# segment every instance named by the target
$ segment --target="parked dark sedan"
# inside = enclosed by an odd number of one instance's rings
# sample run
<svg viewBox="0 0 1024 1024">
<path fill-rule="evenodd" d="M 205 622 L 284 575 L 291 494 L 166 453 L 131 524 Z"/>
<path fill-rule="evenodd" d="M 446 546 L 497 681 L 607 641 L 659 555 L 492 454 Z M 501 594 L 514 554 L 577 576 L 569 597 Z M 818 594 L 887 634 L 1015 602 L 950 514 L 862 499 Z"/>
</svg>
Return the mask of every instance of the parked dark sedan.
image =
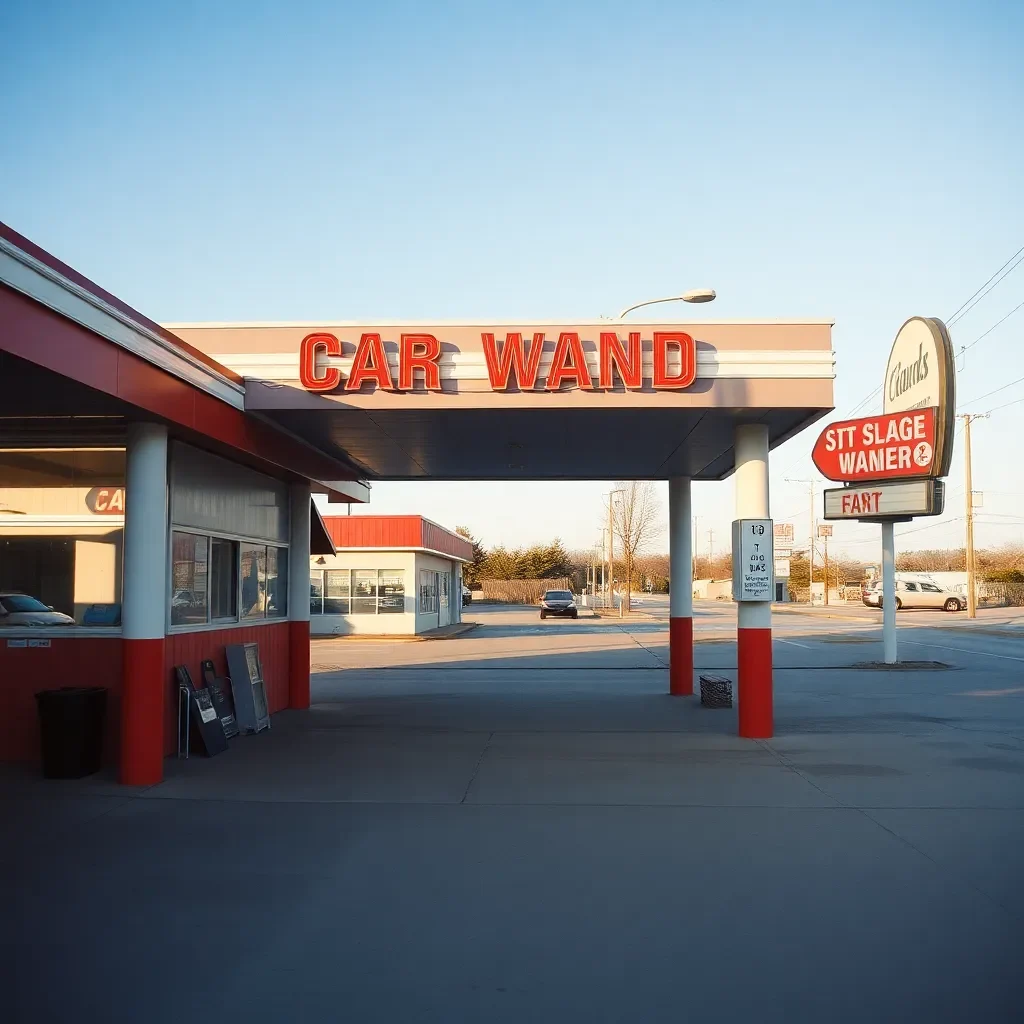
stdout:
<svg viewBox="0 0 1024 1024">
<path fill-rule="evenodd" d="M 570 617 L 574 619 L 578 618 L 578 611 L 573 596 L 569 591 L 561 590 L 550 590 L 545 592 L 541 600 L 540 618 L 544 619 L 548 616 L 561 616 Z"/>
</svg>

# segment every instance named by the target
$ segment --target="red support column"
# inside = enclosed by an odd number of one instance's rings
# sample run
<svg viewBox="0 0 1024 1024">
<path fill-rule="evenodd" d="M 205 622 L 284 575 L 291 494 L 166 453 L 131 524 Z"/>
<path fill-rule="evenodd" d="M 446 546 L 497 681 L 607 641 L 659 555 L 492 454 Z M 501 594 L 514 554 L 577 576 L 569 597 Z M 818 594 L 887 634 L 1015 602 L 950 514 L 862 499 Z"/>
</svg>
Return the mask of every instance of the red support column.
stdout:
<svg viewBox="0 0 1024 1024">
<path fill-rule="evenodd" d="M 669 480 L 669 545 L 670 565 L 669 569 L 670 613 L 669 691 L 671 695 L 688 696 L 693 694 L 694 655 L 693 650 L 693 583 L 692 558 L 691 482 L 689 478 L 676 477 Z"/>
<path fill-rule="evenodd" d="M 691 696 L 693 692 L 693 670 L 694 666 L 693 649 L 693 617 L 671 617 L 670 622 L 670 695 Z"/>
<path fill-rule="evenodd" d="M 311 493 L 309 483 L 294 483 L 290 489 L 290 552 L 289 575 L 289 709 L 308 709 L 310 705 L 310 537 Z"/>
<path fill-rule="evenodd" d="M 164 657 L 167 605 L 167 547 L 168 539 L 167 480 L 168 444 L 166 427 L 152 424 L 133 424 L 129 430 L 126 449 L 125 513 L 122 596 L 122 670 L 120 782 L 127 785 L 153 785 L 163 781 L 164 721 L 168 682 L 165 672 Z"/>
<path fill-rule="evenodd" d="M 747 738 L 770 738 L 773 734 L 773 698 L 771 605 L 769 601 L 739 601 L 737 609 L 738 682 L 738 735 Z M 735 432 L 735 455 L 736 519 L 769 519 L 769 457 L 768 428 L 763 424 L 739 424 Z"/>
<path fill-rule="evenodd" d="M 164 668 L 164 637 L 152 639 L 122 639 L 123 669 L 120 732 L 121 745 L 119 779 L 122 784 L 140 786 L 155 785 L 163 780 L 164 734 L 164 714 L 166 695 Z"/>
<path fill-rule="evenodd" d="M 289 626 L 289 709 L 308 709 L 310 705 L 310 622 L 291 620 Z"/>
<path fill-rule="evenodd" d="M 742 738 L 769 738 L 773 736 L 773 680 L 772 657 L 772 632 L 770 628 L 746 628 L 740 627 L 738 631 L 738 732 Z"/>
</svg>

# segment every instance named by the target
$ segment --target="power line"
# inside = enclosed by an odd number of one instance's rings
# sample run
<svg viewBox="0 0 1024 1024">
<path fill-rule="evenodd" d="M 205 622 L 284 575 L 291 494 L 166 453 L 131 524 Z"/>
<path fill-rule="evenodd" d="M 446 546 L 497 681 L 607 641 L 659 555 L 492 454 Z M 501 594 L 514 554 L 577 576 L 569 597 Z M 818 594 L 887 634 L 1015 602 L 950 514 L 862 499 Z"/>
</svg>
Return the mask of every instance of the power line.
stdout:
<svg viewBox="0 0 1024 1024">
<path fill-rule="evenodd" d="M 1024 257 L 1024 246 L 1008 259 L 965 303 L 963 303 L 947 321 L 947 326 L 951 326 L 964 316 L 1010 273 L 1018 266 Z"/>
<path fill-rule="evenodd" d="M 1014 405 L 1024 402 L 1024 398 L 1019 398 L 988 410 L 986 414 L 987 415 Z"/>
<path fill-rule="evenodd" d="M 965 402 L 964 405 L 969 405 L 988 397 L 1022 382 L 1024 382 L 1024 376 L 1016 380 L 975 398 Z"/>
<path fill-rule="evenodd" d="M 968 345 L 961 348 L 959 354 L 963 354 L 972 348 L 998 327 L 1011 316 L 1024 307 L 1024 302 L 1020 302 L 1016 307 L 1006 314 L 981 335 Z"/>
</svg>

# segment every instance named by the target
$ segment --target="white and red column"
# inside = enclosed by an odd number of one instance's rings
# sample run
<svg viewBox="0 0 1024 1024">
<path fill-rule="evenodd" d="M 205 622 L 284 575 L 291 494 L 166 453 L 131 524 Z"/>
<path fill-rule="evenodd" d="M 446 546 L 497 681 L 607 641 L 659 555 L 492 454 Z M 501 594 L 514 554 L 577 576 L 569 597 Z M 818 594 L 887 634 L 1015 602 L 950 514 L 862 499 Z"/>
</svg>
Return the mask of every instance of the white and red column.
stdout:
<svg viewBox="0 0 1024 1024">
<path fill-rule="evenodd" d="M 767 738 L 773 736 L 773 697 L 771 601 L 761 602 L 738 602 L 738 705 L 739 735 L 748 738 Z M 737 519 L 769 519 L 768 428 L 763 424 L 742 424 L 735 428 L 735 514 Z"/>
<path fill-rule="evenodd" d="M 693 607 L 691 483 L 686 476 L 669 479 L 670 619 L 670 695 L 693 695 Z"/>
<path fill-rule="evenodd" d="M 289 633 L 289 709 L 308 709 L 310 705 L 310 516 L 311 491 L 308 483 L 292 485 L 290 489 L 290 532 L 288 605 Z"/>
<path fill-rule="evenodd" d="M 167 509 L 167 487 L 168 444 L 166 427 L 153 424 L 136 424 L 130 428 L 127 440 L 122 605 L 122 668 L 120 782 L 129 785 L 152 785 L 163 781 L 164 719 L 167 690 L 164 655 L 167 597 L 168 520 Z"/>
</svg>

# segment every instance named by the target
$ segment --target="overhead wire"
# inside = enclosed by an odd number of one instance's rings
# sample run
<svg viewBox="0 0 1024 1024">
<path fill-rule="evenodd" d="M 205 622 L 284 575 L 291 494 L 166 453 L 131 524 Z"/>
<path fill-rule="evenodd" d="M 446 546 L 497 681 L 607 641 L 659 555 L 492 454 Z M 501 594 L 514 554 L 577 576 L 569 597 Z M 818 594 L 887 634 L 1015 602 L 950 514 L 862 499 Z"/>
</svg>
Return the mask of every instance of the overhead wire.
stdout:
<svg viewBox="0 0 1024 1024">
<path fill-rule="evenodd" d="M 951 326 L 964 317 L 1007 276 L 1015 270 L 1024 260 L 1024 247 L 1022 247 L 973 294 L 947 321 L 947 326 Z"/>
</svg>

